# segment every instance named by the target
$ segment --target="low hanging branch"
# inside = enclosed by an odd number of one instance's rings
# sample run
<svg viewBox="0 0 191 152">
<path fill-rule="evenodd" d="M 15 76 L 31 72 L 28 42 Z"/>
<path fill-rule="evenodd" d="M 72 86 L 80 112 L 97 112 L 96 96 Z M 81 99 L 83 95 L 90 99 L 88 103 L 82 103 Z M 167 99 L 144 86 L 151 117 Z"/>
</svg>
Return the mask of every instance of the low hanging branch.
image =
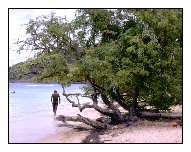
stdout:
<svg viewBox="0 0 191 152">
<path fill-rule="evenodd" d="M 89 104 L 90 103 L 85 103 L 81 105 L 79 101 L 78 95 L 79 97 L 81 95 L 83 97 L 82 95 L 78 93 L 74 94 L 69 94 L 63 93 L 63 96 L 65 96 L 68 102 L 69 101 L 71 104 L 72 102 L 72 107 L 78 107 L 81 113 L 85 108 L 94 108 L 94 106 Z M 77 104 L 68 97 L 71 96 L 76 96 L 77 100 L 78 100 L 78 104 Z"/>
<path fill-rule="evenodd" d="M 99 106 L 98 107 L 98 103 L 97 105 L 98 101 L 92 97 L 93 103 L 93 104 L 88 103 L 80 104 L 78 96 L 82 96 L 83 98 L 83 95 L 79 94 L 67 94 L 63 93 L 63 96 L 65 96 L 67 100 L 71 103 L 72 103 L 72 107 L 78 107 L 81 113 L 84 109 L 89 108 L 93 108 L 97 111 L 104 115 L 111 116 L 113 113 L 114 112 L 109 109 L 104 109 Z M 68 97 L 71 96 L 76 96 L 77 100 L 78 100 L 78 104 L 77 104 Z"/>
<path fill-rule="evenodd" d="M 87 108 L 92 108 L 94 109 L 100 113 L 106 116 L 111 117 L 111 121 L 115 119 L 115 121 L 119 119 L 117 114 L 116 113 L 116 112 L 109 108 L 105 109 L 98 106 L 97 94 L 94 94 L 90 96 L 85 96 L 81 94 L 78 93 L 74 94 L 66 94 L 64 90 L 63 91 L 63 96 L 65 96 L 68 102 L 72 104 L 72 107 L 78 107 L 80 112 Z M 97 129 L 103 129 L 110 128 L 110 124 L 109 126 L 108 121 L 106 122 L 100 122 L 98 118 L 97 121 L 91 120 L 88 118 L 82 116 L 78 114 L 79 115 L 74 117 L 62 116 L 62 115 L 57 117 L 56 119 L 63 122 L 68 121 L 75 121 L 82 122 L 93 127 Z M 92 99 L 93 103 L 94 104 L 87 103 L 81 104 L 78 97 L 80 96 L 84 97 L 88 97 Z M 77 99 L 78 103 L 76 103 L 70 99 L 70 96 L 75 96 Z"/>
</svg>

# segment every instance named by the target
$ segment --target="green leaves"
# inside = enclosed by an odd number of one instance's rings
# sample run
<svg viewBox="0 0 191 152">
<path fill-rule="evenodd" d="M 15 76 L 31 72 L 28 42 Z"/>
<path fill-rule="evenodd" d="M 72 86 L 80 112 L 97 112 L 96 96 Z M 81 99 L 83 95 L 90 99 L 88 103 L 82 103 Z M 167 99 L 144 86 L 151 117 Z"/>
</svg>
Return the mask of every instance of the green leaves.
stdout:
<svg viewBox="0 0 191 152">
<path fill-rule="evenodd" d="M 148 104 L 153 106 L 157 109 L 166 109 L 170 106 L 181 102 L 182 76 L 182 13 L 181 9 L 118 9 L 114 10 L 98 9 L 81 9 L 77 11 L 76 17 L 70 24 L 64 19 L 53 15 L 45 17 L 41 17 L 28 23 L 26 30 L 29 37 L 24 41 L 20 41 L 22 50 L 26 48 L 40 51 L 36 59 L 27 63 L 27 67 L 40 66 L 43 70 L 38 75 L 37 81 L 58 81 L 64 85 L 77 81 L 84 82 L 87 75 L 97 84 L 103 87 L 108 91 L 112 84 L 118 87 L 121 94 L 129 94 L 126 98 L 127 102 L 131 102 L 133 97 L 133 92 L 137 87 L 139 91 L 138 99 L 142 99 Z M 20 68 L 20 71 L 27 71 L 27 69 Z M 90 88 L 86 89 L 91 92 Z"/>
</svg>

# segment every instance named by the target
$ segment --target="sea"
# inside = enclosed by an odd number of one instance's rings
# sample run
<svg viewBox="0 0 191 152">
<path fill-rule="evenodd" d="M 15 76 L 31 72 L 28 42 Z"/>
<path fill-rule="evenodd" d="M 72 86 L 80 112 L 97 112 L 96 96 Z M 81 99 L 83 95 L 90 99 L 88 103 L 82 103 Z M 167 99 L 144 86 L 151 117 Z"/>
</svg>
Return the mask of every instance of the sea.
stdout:
<svg viewBox="0 0 191 152">
<path fill-rule="evenodd" d="M 9 83 L 9 143 L 34 143 L 43 138 L 47 136 L 52 134 L 56 134 L 59 130 L 59 122 L 54 119 L 54 116 L 52 111 L 51 96 L 54 90 L 57 90 L 60 95 L 61 99 L 61 104 L 58 106 L 57 115 L 71 115 L 79 111 L 78 108 L 72 108 L 72 106 L 65 98 L 62 94 L 63 90 L 60 84 L 55 84 L 32 83 Z M 66 93 L 83 93 L 82 86 L 83 88 L 84 84 L 73 84 L 65 88 Z M 73 97 L 73 100 L 77 102 L 76 98 Z"/>
</svg>

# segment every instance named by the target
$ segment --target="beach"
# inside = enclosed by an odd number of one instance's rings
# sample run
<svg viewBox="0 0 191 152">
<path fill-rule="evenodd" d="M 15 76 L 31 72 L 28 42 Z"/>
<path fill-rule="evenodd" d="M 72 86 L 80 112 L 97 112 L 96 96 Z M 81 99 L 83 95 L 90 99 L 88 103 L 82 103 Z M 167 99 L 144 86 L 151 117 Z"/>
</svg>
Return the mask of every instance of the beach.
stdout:
<svg viewBox="0 0 191 152">
<path fill-rule="evenodd" d="M 116 126 L 112 129 L 110 130 L 97 132 L 90 127 L 82 123 L 70 122 L 67 123 L 74 125 L 72 129 L 69 124 L 67 128 L 67 124 L 65 127 L 61 125 L 58 133 L 53 135 L 48 136 L 36 142 L 39 143 L 182 143 L 182 126 L 173 126 L 171 121 L 167 122 L 163 121 L 153 121 L 141 120 L 139 121 L 138 121 L 132 125 L 128 126 L 127 124 L 120 124 Z M 92 109 L 85 109 L 82 113 L 78 112 L 83 116 L 88 116 L 88 118 L 94 119 L 94 120 L 100 116 L 99 113 Z"/>
</svg>

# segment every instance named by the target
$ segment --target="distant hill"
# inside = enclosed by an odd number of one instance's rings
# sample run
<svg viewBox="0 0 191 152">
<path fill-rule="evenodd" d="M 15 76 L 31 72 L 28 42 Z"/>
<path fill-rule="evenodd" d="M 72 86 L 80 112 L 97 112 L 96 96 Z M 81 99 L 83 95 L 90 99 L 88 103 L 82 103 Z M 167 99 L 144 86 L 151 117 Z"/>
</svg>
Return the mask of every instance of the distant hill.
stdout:
<svg viewBox="0 0 191 152">
<path fill-rule="evenodd" d="M 31 82 L 33 81 L 33 77 L 35 76 L 42 71 L 42 68 L 34 66 L 28 66 L 28 64 L 32 61 L 28 61 L 24 62 L 21 62 L 10 67 L 9 68 L 9 81 L 12 82 Z"/>
</svg>

